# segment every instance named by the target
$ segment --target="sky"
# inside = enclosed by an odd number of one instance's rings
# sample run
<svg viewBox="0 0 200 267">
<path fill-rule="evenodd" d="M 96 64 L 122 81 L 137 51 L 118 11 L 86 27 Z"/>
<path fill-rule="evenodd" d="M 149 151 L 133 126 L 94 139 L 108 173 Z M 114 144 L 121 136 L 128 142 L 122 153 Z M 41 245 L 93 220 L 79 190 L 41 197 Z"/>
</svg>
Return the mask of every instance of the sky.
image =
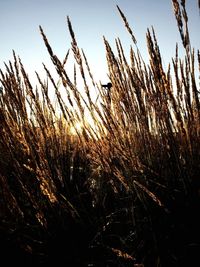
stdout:
<svg viewBox="0 0 200 267">
<path fill-rule="evenodd" d="M 67 21 L 66 17 L 69 16 L 78 42 L 79 47 L 83 49 L 87 57 L 96 81 L 107 82 L 107 70 L 105 50 L 103 40 L 104 35 L 114 49 L 114 42 L 115 38 L 120 37 L 127 54 L 132 43 L 130 36 L 126 30 L 116 7 L 117 4 L 125 15 L 133 31 L 138 42 L 138 46 L 145 60 L 147 57 L 147 52 L 145 36 L 148 27 L 154 26 L 164 63 L 167 66 L 172 57 L 175 53 L 175 46 L 176 42 L 180 42 L 180 38 L 173 13 L 172 5 L 170 0 L 0 0 L 0 68 L 4 69 L 3 62 L 7 62 L 12 59 L 12 50 L 14 50 L 20 57 L 28 73 L 30 78 L 34 80 L 34 71 L 38 71 L 42 77 L 45 75 L 42 65 L 43 62 L 51 69 L 52 65 L 39 31 L 39 25 L 41 25 L 56 55 L 62 60 L 71 44 L 70 36 L 67 27 Z M 199 26 L 200 18 L 198 9 L 197 0 L 186 0 L 192 44 L 196 49 L 200 48 L 200 43 Z M 68 72 L 72 71 L 73 65 L 68 65 Z"/>
</svg>

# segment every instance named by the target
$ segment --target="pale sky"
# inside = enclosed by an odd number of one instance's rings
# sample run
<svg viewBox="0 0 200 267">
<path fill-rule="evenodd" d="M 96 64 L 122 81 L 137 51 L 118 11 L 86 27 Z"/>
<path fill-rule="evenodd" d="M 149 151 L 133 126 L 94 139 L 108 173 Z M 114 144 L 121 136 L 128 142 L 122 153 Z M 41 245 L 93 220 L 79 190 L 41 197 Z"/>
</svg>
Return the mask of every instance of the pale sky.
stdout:
<svg viewBox="0 0 200 267">
<path fill-rule="evenodd" d="M 138 42 L 142 54 L 146 59 L 147 53 L 145 35 L 148 27 L 154 26 L 160 47 L 164 62 L 167 66 L 175 52 L 175 46 L 176 42 L 181 42 L 173 13 L 172 5 L 170 0 L 0 0 L 0 68 L 3 68 L 3 62 L 12 59 L 12 49 L 19 55 L 27 71 L 33 76 L 34 70 L 44 73 L 42 69 L 42 61 L 51 69 L 50 60 L 39 31 L 39 25 L 42 26 L 55 53 L 62 59 L 63 59 L 70 45 L 71 40 L 67 29 L 66 16 L 70 17 L 75 32 L 79 47 L 84 49 L 92 70 L 97 81 L 107 82 L 107 71 L 105 51 L 103 41 L 103 34 L 114 48 L 114 39 L 119 37 L 127 53 L 132 42 L 130 37 L 126 30 L 116 7 L 117 4 L 126 16 Z M 198 9 L 197 0 L 187 0 L 187 6 L 192 44 L 196 49 L 200 48 L 200 43 L 199 26 L 200 18 Z"/>
</svg>

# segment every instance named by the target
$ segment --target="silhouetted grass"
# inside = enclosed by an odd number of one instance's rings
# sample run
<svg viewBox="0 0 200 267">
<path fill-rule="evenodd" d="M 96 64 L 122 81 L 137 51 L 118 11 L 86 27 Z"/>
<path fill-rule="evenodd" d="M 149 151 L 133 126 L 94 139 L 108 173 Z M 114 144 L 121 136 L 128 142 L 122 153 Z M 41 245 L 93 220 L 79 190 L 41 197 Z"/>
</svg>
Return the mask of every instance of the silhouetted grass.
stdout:
<svg viewBox="0 0 200 267">
<path fill-rule="evenodd" d="M 0 71 L 2 88 L 0 99 L 0 211 L 1 255 L 8 253 L 13 257 L 4 257 L 7 263 L 14 262 L 45 266 L 51 263 L 60 266 L 66 263 L 70 266 L 158 266 L 191 266 L 199 263 L 198 252 L 200 248 L 199 223 L 198 215 L 200 200 L 199 196 L 200 184 L 199 180 L 200 166 L 200 111 L 198 75 L 200 67 L 200 53 L 191 47 L 185 1 L 172 0 L 174 11 L 185 54 L 183 58 L 179 58 L 179 49 L 176 45 L 176 53 L 167 70 L 163 66 L 157 39 L 153 28 L 147 30 L 146 39 L 149 56 L 149 63 L 144 61 L 137 46 L 137 40 L 124 14 L 117 5 L 118 10 L 133 41 L 130 51 L 130 58 L 126 58 L 121 41 L 116 39 L 117 54 L 115 55 L 108 41 L 104 39 L 109 76 L 112 87 L 107 89 L 101 84 L 95 82 L 84 52 L 79 49 L 70 19 L 66 18 L 72 41 L 72 51 L 75 60 L 74 79 L 70 79 L 65 67 L 68 59 L 69 51 L 63 61 L 55 55 L 42 28 L 40 29 L 43 40 L 58 74 L 61 84 L 57 83 L 46 66 L 44 66 L 49 82 L 43 82 L 38 72 L 38 88 L 33 87 L 21 61 L 13 51 L 13 62 L 5 63 L 6 71 Z M 78 72 L 82 78 L 84 90 L 79 87 L 76 78 Z M 56 96 L 57 105 L 50 99 L 53 89 Z M 94 87 L 100 96 L 96 99 L 92 93 Z M 80 130 L 76 123 L 83 125 Z"/>
</svg>

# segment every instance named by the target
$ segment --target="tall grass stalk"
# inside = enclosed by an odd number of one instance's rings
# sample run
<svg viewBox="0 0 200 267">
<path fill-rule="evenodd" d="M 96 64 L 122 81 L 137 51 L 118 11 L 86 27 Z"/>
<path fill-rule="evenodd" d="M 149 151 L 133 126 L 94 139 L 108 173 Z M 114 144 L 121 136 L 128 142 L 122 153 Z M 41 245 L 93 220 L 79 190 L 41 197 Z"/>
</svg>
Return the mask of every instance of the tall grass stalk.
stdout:
<svg viewBox="0 0 200 267">
<path fill-rule="evenodd" d="M 149 57 L 149 63 L 144 60 L 137 45 L 137 40 L 122 10 L 117 6 L 118 11 L 133 42 L 127 59 L 121 40 L 116 38 L 116 54 L 106 38 L 103 38 L 110 81 L 112 86 L 108 95 L 101 83 L 95 82 L 88 60 L 83 50 L 79 48 L 70 18 L 66 17 L 71 39 L 71 47 L 62 61 L 56 56 L 41 25 L 40 33 L 61 82 L 60 86 L 47 67 L 43 64 L 48 80 L 44 82 L 37 71 L 38 87 L 33 88 L 22 62 L 13 50 L 13 62 L 9 61 L 5 66 L 5 71 L 0 70 L 0 81 L 3 87 L 0 97 L 0 179 L 1 215 L 0 232 L 5 242 L 15 247 L 19 246 L 26 256 L 29 263 L 34 260 L 38 264 L 46 264 L 54 261 L 77 265 L 91 264 L 104 266 L 110 262 L 116 266 L 135 266 L 139 263 L 149 266 L 190 266 L 193 262 L 198 261 L 199 239 L 199 221 L 196 217 L 199 209 L 200 137 L 200 113 L 199 84 L 196 77 L 200 70 L 200 52 L 192 47 L 190 39 L 185 1 L 171 0 L 185 55 L 182 59 L 179 55 L 180 46 L 175 45 L 175 54 L 167 69 L 164 68 L 158 42 L 154 28 L 147 29 L 146 40 Z M 73 54 L 75 62 L 73 81 L 69 76 L 66 69 L 69 53 Z M 50 90 L 54 90 L 58 107 L 53 103 L 50 96 Z M 77 73 L 82 78 L 83 90 L 77 84 Z M 93 97 L 94 87 L 99 96 Z"/>
</svg>

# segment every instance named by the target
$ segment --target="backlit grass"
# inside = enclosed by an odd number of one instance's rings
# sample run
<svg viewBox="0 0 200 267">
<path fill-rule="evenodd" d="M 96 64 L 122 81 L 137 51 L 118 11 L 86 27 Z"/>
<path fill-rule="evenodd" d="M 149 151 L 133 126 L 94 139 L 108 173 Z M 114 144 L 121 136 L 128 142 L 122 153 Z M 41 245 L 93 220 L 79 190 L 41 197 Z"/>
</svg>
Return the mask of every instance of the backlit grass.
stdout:
<svg viewBox="0 0 200 267">
<path fill-rule="evenodd" d="M 1 91 L 0 96 L 0 217 L 1 252 L 7 263 L 15 262 L 46 266 L 48 264 L 75 266 L 140 266 L 193 266 L 197 266 L 199 262 L 198 252 L 200 248 L 198 211 L 200 202 L 199 194 L 200 186 L 199 178 L 200 168 L 200 111 L 199 88 L 200 52 L 191 46 L 185 1 L 172 1 L 183 48 L 175 47 L 175 54 L 167 69 L 163 67 L 162 58 L 154 29 L 147 29 L 146 40 L 149 56 L 149 62 L 144 61 L 137 46 L 137 41 L 122 10 L 117 6 L 120 15 L 132 39 L 129 58 L 125 57 L 122 42 L 116 38 L 116 55 L 104 36 L 105 49 L 110 81 L 112 86 L 109 90 L 94 80 L 86 55 L 78 46 L 70 19 L 66 18 L 72 40 L 70 52 L 74 55 L 75 65 L 73 81 L 68 75 L 66 66 L 68 62 L 68 51 L 64 60 L 60 60 L 54 53 L 41 26 L 40 32 L 60 80 L 60 85 L 44 64 L 44 69 L 48 77 L 48 82 L 42 80 L 37 72 L 38 86 L 34 89 L 21 60 L 13 51 L 13 60 L 5 64 L 6 70 L 0 72 Z M 82 78 L 83 88 L 78 86 L 76 76 L 78 72 Z M 185 53 L 183 58 L 179 57 L 179 49 L 184 49 Z M 51 99 L 52 91 L 56 98 L 57 106 Z M 91 93 L 95 89 L 97 93 L 96 97 Z M 9 252 L 13 257 L 4 256 Z"/>
</svg>

